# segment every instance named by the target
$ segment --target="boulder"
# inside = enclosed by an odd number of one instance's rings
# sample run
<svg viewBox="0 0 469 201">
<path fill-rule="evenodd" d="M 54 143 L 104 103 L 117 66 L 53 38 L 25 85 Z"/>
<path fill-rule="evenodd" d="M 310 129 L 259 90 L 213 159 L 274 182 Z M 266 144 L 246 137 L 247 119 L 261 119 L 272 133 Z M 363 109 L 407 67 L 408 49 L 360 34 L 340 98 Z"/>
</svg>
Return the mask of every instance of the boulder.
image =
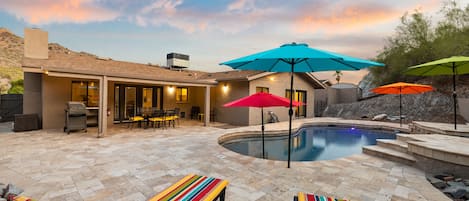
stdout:
<svg viewBox="0 0 469 201">
<path fill-rule="evenodd" d="M 450 186 L 457 186 L 465 188 L 463 187 L 465 187 L 464 183 L 460 182 L 450 181 L 446 183 Z"/>
<path fill-rule="evenodd" d="M 446 188 L 443 191 L 444 194 L 448 195 L 452 198 L 456 199 L 460 199 L 464 197 L 466 194 L 467 190 L 458 186 L 451 186 Z"/>
<path fill-rule="evenodd" d="M 462 182 L 467 186 L 469 186 L 469 179 L 464 179 Z"/>
<path fill-rule="evenodd" d="M 387 115 L 388 114 L 380 114 L 375 116 L 371 119 L 374 121 L 380 121 L 386 119 Z"/>
<path fill-rule="evenodd" d="M 456 186 L 450 186 L 444 189 L 443 192 L 444 193 L 447 195 L 450 195 L 450 197 L 456 199 L 460 199 L 466 196 L 467 193 L 469 193 L 469 189 L 468 187 L 455 185 Z"/>
</svg>

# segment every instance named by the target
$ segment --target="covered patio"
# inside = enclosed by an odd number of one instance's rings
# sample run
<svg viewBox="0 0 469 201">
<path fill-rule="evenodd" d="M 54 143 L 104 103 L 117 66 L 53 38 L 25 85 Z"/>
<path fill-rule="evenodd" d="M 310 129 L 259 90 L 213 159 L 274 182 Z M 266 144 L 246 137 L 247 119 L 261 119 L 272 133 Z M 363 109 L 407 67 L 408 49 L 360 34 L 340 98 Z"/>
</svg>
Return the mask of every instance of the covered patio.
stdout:
<svg viewBox="0 0 469 201">
<path fill-rule="evenodd" d="M 82 102 L 87 106 L 89 126 L 97 126 L 100 138 L 106 134 L 108 126 L 129 122 L 131 118 L 143 110 L 157 109 L 162 110 L 176 109 L 180 111 L 177 115 L 181 118 L 201 120 L 206 126 L 210 121 L 211 104 L 211 88 L 218 84 L 212 79 L 199 79 L 198 73 L 194 71 L 175 71 L 157 66 L 110 60 L 80 53 L 55 51 L 49 50 L 48 59 L 25 58 L 23 62 L 23 69 L 25 73 L 25 100 L 39 100 L 37 101 L 24 101 L 24 113 L 36 113 L 40 115 L 43 129 L 58 128 L 64 127 L 64 110 L 68 101 L 75 101 Z"/>
</svg>

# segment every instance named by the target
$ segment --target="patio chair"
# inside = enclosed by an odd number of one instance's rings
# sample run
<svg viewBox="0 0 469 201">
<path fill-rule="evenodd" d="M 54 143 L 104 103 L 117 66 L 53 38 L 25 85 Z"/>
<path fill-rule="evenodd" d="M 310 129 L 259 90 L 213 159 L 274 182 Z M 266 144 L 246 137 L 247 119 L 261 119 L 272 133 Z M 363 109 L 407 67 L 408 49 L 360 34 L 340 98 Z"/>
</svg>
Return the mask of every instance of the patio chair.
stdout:
<svg viewBox="0 0 469 201">
<path fill-rule="evenodd" d="M 166 189 L 160 193 L 149 199 L 149 201 L 170 200 L 190 200 L 213 201 L 218 199 L 221 201 L 225 201 L 225 192 L 228 181 L 216 178 L 191 174 L 185 177 Z"/>
<path fill-rule="evenodd" d="M 299 192 L 297 196 L 294 196 L 294 201 L 348 201 L 344 199 L 336 199 L 336 198 L 319 195 L 305 193 L 303 192 Z"/>
<path fill-rule="evenodd" d="M 176 114 L 176 110 L 167 110 L 165 113 L 166 117 L 165 115 L 165 123 L 167 122 L 169 127 L 171 127 L 171 123 L 172 124 L 174 128 L 175 127 L 175 123 L 177 118 L 178 118 Z"/>
<path fill-rule="evenodd" d="M 178 125 L 179 125 L 179 123 L 180 115 L 179 117 L 180 112 L 180 108 L 176 108 L 174 109 L 175 115 L 174 113 L 174 118 Z"/>
<path fill-rule="evenodd" d="M 165 120 L 166 122 L 165 112 L 162 110 L 154 110 L 151 116 L 153 117 L 148 118 L 148 121 L 152 123 L 152 127 L 155 127 L 157 125 L 159 127 L 165 127 Z"/>
<path fill-rule="evenodd" d="M 141 108 L 137 108 L 135 113 L 135 115 L 133 110 L 128 110 L 130 115 L 129 120 L 130 120 L 129 127 L 132 128 L 134 127 L 132 126 L 136 123 L 139 125 L 137 126 L 141 126 L 141 124 L 145 119 L 142 114 Z"/>
</svg>

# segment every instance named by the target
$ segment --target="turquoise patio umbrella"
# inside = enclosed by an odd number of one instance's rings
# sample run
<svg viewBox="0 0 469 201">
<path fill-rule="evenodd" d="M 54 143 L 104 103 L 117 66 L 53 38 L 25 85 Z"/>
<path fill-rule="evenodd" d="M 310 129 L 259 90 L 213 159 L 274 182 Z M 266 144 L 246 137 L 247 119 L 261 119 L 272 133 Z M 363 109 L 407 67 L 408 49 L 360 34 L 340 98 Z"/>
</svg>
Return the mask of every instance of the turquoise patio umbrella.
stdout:
<svg viewBox="0 0 469 201">
<path fill-rule="evenodd" d="M 410 67 L 404 73 L 410 75 L 425 76 L 448 75 L 452 75 L 453 83 L 453 98 L 454 120 L 454 129 L 457 130 L 457 114 L 456 103 L 457 99 L 456 88 L 456 75 L 469 74 L 469 57 L 465 56 L 451 56 L 453 57 L 445 58 L 441 59 L 418 65 Z"/>
<path fill-rule="evenodd" d="M 373 66 L 384 66 L 384 64 L 367 60 L 352 57 L 335 53 L 308 47 L 308 45 L 303 43 L 293 43 L 289 44 L 285 44 L 277 48 L 254 54 L 225 62 L 219 64 L 232 67 L 233 69 L 248 70 L 255 70 L 271 72 L 291 72 L 290 87 L 290 91 L 289 128 L 288 157 L 288 168 L 290 168 L 291 142 L 291 132 L 293 109 L 292 110 L 293 92 L 293 72 L 311 72 L 345 70 L 358 70 Z"/>
</svg>

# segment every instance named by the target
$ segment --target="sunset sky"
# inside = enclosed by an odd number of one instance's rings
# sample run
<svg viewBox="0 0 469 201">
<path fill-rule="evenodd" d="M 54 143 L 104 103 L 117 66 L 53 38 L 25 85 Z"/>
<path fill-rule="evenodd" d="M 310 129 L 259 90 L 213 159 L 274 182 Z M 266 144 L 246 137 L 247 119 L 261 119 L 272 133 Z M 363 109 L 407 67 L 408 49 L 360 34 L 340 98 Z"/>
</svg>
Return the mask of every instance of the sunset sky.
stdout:
<svg viewBox="0 0 469 201">
<path fill-rule="evenodd" d="M 136 0 L 0 0 L 0 26 L 7 28 L 15 34 L 23 36 L 23 27 L 37 27 L 49 32 L 49 42 L 56 42 L 75 51 L 85 51 L 101 56 L 121 60 L 166 65 L 166 54 L 172 52 L 187 54 L 191 57 L 191 69 L 215 72 L 229 70 L 229 67 L 219 66 L 218 63 L 242 56 L 277 47 L 284 43 L 299 42 L 307 43 L 312 47 L 368 59 L 376 57 L 377 52 L 385 45 L 385 38 L 391 36 L 399 22 L 399 18 L 406 12 L 412 12 L 417 9 L 432 16 L 432 19 L 438 18 L 438 12 L 445 0 L 397 0 L 391 1 L 351 0 L 294 0 L 290 1 L 274 0 Z M 366 72 L 344 72 L 343 82 L 357 83 Z M 329 79 L 335 83 L 333 72 L 315 74 L 322 79 Z M 459 4 L 465 6 L 469 0 L 460 0 Z"/>
</svg>

